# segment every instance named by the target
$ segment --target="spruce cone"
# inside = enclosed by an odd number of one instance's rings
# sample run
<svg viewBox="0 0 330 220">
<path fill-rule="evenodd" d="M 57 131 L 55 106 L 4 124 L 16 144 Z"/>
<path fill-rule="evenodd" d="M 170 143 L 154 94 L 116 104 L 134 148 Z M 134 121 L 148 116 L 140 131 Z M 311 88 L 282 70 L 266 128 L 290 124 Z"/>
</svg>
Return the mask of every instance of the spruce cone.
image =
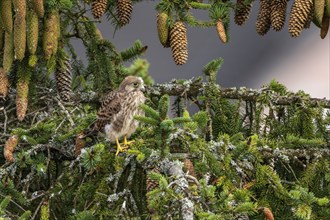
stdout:
<svg viewBox="0 0 330 220">
<path fill-rule="evenodd" d="M 323 13 L 324 15 L 325 7 L 325 0 L 314 0 L 314 16 L 315 22 L 321 25 L 322 25 Z"/>
<path fill-rule="evenodd" d="M 273 214 L 269 208 L 265 207 L 263 208 L 263 212 L 266 218 L 266 220 L 274 220 L 274 218 Z"/>
<path fill-rule="evenodd" d="M 262 36 L 266 34 L 269 30 L 271 25 L 271 19 L 270 21 L 271 13 L 271 4 L 270 0 L 260 0 L 260 5 L 259 12 L 256 23 L 256 30 L 258 34 Z"/>
<path fill-rule="evenodd" d="M 187 172 L 188 170 L 188 174 L 194 177 L 196 177 L 196 175 L 193 163 L 192 162 L 190 159 L 185 159 L 184 162 L 184 168 Z"/>
<path fill-rule="evenodd" d="M 322 26 L 321 28 L 320 35 L 321 39 L 324 39 L 326 36 L 328 32 L 329 28 L 329 17 L 326 15 L 328 14 L 324 14 L 322 22 Z"/>
<path fill-rule="evenodd" d="M 101 30 L 96 27 L 95 32 L 95 36 L 98 41 L 102 41 L 104 39 L 101 31 L 99 31 Z"/>
<path fill-rule="evenodd" d="M 1 0 L 0 3 L 0 15 L 2 16 L 2 20 L 4 28 L 7 33 L 11 33 L 13 28 L 13 20 L 12 9 L 12 5 L 11 0 Z"/>
<path fill-rule="evenodd" d="M 7 73 L 2 69 L 4 68 L 0 68 L 0 98 L 5 98 L 8 94 L 9 83 Z"/>
<path fill-rule="evenodd" d="M 159 185 L 158 181 L 152 180 L 147 174 L 146 186 L 147 184 L 147 192 L 149 192 L 158 187 Z M 148 172 L 160 173 L 160 170 L 158 168 L 154 168 L 150 171 Z"/>
<path fill-rule="evenodd" d="M 172 52 L 172 56 L 174 60 L 177 65 L 181 65 L 185 64 L 188 58 L 187 39 L 187 31 L 185 26 L 183 22 L 181 21 L 177 21 L 174 25 L 170 32 L 170 44 Z"/>
<path fill-rule="evenodd" d="M 38 43 L 39 27 L 38 16 L 36 12 L 32 10 L 30 10 L 28 11 L 27 22 L 27 43 L 28 49 L 30 54 L 33 55 L 36 53 Z"/>
<path fill-rule="evenodd" d="M 25 72 L 25 69 L 20 65 L 18 69 L 17 78 L 18 76 L 16 87 L 16 111 L 18 120 L 22 122 L 25 117 L 26 113 L 28 104 L 29 81 L 30 81 L 31 73 L 29 72 Z"/>
<path fill-rule="evenodd" d="M 57 89 L 59 93 L 61 100 L 65 102 L 69 102 L 71 97 L 71 91 L 72 76 L 71 72 L 72 68 L 71 67 L 70 60 L 66 58 L 62 65 L 59 64 L 57 67 L 55 74 Z"/>
<path fill-rule="evenodd" d="M 60 33 L 60 25 L 59 12 L 56 10 L 52 10 L 54 11 L 50 12 L 45 20 L 45 25 L 43 41 L 43 45 L 44 55 L 45 59 L 49 59 L 54 53 L 55 55 L 57 51 L 58 41 Z"/>
<path fill-rule="evenodd" d="M 5 159 L 9 162 L 14 162 L 14 160 L 13 153 L 17 145 L 18 145 L 19 139 L 18 135 L 14 135 L 10 137 L 6 142 L 4 148 L 4 155 Z"/>
<path fill-rule="evenodd" d="M 5 36 L 4 50 L 3 61 L 3 68 L 5 73 L 7 73 L 10 71 L 12 64 L 14 60 L 14 46 L 13 37 L 13 33 L 7 33 L 6 31 Z"/>
<path fill-rule="evenodd" d="M 98 19 L 102 17 L 106 10 L 108 1 L 106 0 L 94 0 L 92 3 L 92 14 L 95 19 Z"/>
<path fill-rule="evenodd" d="M 5 30 L 3 25 L 2 18 L 0 15 L 0 51 L 3 49 L 4 43 Z"/>
<path fill-rule="evenodd" d="M 16 19 L 17 17 L 24 18 L 26 17 L 26 0 L 13 0 L 13 3 Z"/>
<path fill-rule="evenodd" d="M 23 60 L 25 54 L 26 44 L 26 21 L 25 17 L 18 16 L 15 18 L 14 25 L 14 46 L 15 58 L 20 61 Z"/>
<path fill-rule="evenodd" d="M 227 37 L 225 28 L 221 19 L 220 19 L 217 21 L 216 28 L 218 36 L 222 43 L 227 43 Z"/>
<path fill-rule="evenodd" d="M 329 18 L 330 16 L 330 0 L 325 0 L 325 11 L 327 12 L 325 12 Z"/>
<path fill-rule="evenodd" d="M 285 23 L 287 6 L 287 0 L 272 0 L 271 3 L 271 23 L 272 29 L 276 31 L 280 31 L 283 27 Z"/>
<path fill-rule="evenodd" d="M 123 26 L 129 23 L 129 21 L 130 21 L 133 8 L 133 4 L 131 0 L 117 0 L 117 17 L 119 18 L 119 22 L 120 26 Z"/>
<path fill-rule="evenodd" d="M 298 37 L 305 26 L 308 19 L 313 10 L 313 0 L 295 0 L 295 1 L 292 6 L 290 14 L 289 23 L 289 32 L 292 37 Z"/>
<path fill-rule="evenodd" d="M 234 20 L 237 25 L 242 25 L 246 22 L 249 17 L 251 11 L 252 5 L 252 0 L 249 4 L 245 4 L 244 1 L 245 0 L 237 0 L 235 10 Z"/>
<path fill-rule="evenodd" d="M 157 26 L 158 36 L 161 43 L 164 47 L 169 47 L 169 28 L 167 24 L 168 16 L 166 13 L 162 12 L 157 15 Z"/>
<path fill-rule="evenodd" d="M 33 4 L 34 10 L 37 14 L 39 18 L 43 18 L 44 16 L 44 1 L 42 0 L 33 0 Z"/>
<path fill-rule="evenodd" d="M 81 153 L 81 149 L 85 148 L 86 144 L 84 132 L 81 132 L 81 134 L 80 132 L 76 138 L 75 143 L 75 147 L 74 152 L 76 157 L 78 157 Z"/>
</svg>

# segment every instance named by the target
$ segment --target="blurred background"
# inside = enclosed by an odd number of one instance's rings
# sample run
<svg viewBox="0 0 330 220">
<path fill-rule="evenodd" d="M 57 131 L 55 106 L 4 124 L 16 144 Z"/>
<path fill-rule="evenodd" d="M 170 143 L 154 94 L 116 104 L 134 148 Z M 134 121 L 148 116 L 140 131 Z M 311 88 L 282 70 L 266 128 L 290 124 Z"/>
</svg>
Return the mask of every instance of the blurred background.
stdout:
<svg viewBox="0 0 330 220">
<path fill-rule="evenodd" d="M 155 8 L 157 1 L 144 1 L 134 5 L 132 18 L 129 24 L 117 31 L 105 17 L 98 25 L 104 37 L 112 41 L 119 51 L 125 49 L 133 44 L 135 40 L 141 40 L 142 44 L 147 45 L 148 49 L 143 58 L 147 59 L 150 64 L 149 71 L 156 83 L 168 82 L 173 78 L 188 78 L 203 75 L 202 70 L 203 66 L 213 59 L 221 57 L 225 60 L 218 76 L 218 81 L 222 87 L 242 87 L 259 88 L 264 84 L 268 83 L 271 79 L 275 79 L 284 84 L 292 91 L 303 90 L 314 97 L 330 99 L 329 40 L 329 34 L 323 41 L 320 37 L 319 29 L 312 24 L 310 29 L 304 30 L 299 38 L 291 38 L 287 30 L 288 16 L 287 17 L 286 25 L 279 33 L 271 30 L 264 36 L 259 36 L 255 30 L 255 25 L 259 4 L 253 3 L 252 13 L 248 21 L 242 27 L 234 24 L 232 14 L 230 32 L 230 41 L 226 44 L 221 43 L 214 28 L 194 28 L 188 27 L 188 45 L 189 57 L 187 63 L 182 66 L 177 66 L 172 59 L 170 48 L 163 48 L 158 39 L 156 25 L 156 18 L 157 12 Z M 200 19 L 208 20 L 208 14 L 200 10 L 194 10 L 193 15 Z M 79 41 L 74 42 L 79 49 L 78 54 L 81 54 L 81 59 L 85 60 L 83 48 Z M 287 11 L 287 16 L 292 5 L 290 4 Z"/>
</svg>

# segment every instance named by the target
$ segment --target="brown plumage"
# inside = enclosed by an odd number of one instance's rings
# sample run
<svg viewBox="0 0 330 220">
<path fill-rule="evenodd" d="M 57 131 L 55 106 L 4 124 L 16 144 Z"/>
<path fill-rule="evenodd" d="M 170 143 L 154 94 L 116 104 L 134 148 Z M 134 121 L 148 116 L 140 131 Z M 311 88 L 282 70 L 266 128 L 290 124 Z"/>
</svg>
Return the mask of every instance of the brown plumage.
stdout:
<svg viewBox="0 0 330 220">
<path fill-rule="evenodd" d="M 129 137 L 135 131 L 138 126 L 138 122 L 133 117 L 136 115 L 142 115 L 143 111 L 139 107 L 139 105 L 145 102 L 145 97 L 143 93 L 144 89 L 144 83 L 142 78 L 134 76 L 127 76 L 121 83 L 118 89 L 111 92 L 105 97 L 99 110 L 97 114 L 97 120 L 94 129 L 96 130 L 105 132 L 107 139 L 112 142 L 116 141 L 118 149 L 116 155 L 122 150 L 122 148 L 119 143 L 118 139 L 124 136 L 124 145 L 127 145 L 126 137 Z"/>
</svg>

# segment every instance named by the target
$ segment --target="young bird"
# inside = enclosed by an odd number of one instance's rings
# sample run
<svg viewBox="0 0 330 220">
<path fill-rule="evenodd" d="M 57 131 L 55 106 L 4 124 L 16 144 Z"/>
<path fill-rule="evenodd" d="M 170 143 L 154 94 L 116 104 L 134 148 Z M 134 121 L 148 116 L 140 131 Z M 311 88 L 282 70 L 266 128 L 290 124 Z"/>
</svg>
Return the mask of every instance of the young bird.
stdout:
<svg viewBox="0 0 330 220">
<path fill-rule="evenodd" d="M 145 97 L 143 93 L 145 89 L 143 81 L 141 77 L 131 76 L 127 76 L 121 83 L 118 89 L 113 91 L 106 95 L 97 114 L 97 120 L 95 124 L 94 130 L 104 131 L 108 140 L 112 142 L 116 142 L 117 148 L 116 156 L 122 151 L 130 144 L 127 140 L 133 132 L 134 133 L 138 126 L 138 121 L 133 118 L 136 115 L 142 115 L 144 114 L 143 110 L 139 108 L 139 104 L 145 103 Z M 119 143 L 119 139 L 124 135 L 123 146 Z"/>
</svg>

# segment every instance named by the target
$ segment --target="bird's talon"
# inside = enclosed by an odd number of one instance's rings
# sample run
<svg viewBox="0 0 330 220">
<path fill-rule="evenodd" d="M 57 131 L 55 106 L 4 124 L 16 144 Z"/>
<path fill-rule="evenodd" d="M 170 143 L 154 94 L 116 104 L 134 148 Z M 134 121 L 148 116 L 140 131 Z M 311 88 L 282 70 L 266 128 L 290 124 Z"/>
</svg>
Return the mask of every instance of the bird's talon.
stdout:
<svg viewBox="0 0 330 220">
<path fill-rule="evenodd" d="M 126 136 L 124 136 L 123 144 L 127 147 L 136 141 L 133 140 L 131 141 L 127 141 Z"/>
</svg>

